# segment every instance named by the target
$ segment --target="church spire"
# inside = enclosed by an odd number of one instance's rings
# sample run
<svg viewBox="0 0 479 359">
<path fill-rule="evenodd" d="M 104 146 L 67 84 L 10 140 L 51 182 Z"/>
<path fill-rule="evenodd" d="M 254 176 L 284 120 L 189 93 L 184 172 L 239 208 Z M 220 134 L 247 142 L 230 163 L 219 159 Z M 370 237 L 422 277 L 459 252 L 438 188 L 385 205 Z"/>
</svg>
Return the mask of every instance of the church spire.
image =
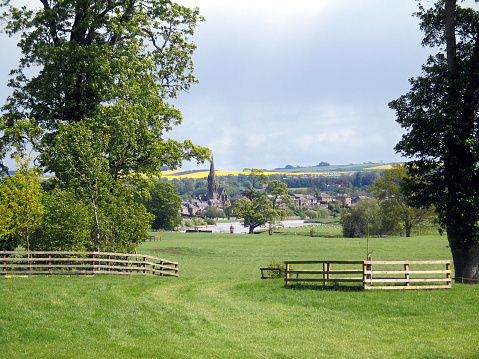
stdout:
<svg viewBox="0 0 479 359">
<path fill-rule="evenodd" d="M 210 173 L 208 176 L 208 193 L 207 195 L 208 199 L 218 199 L 218 185 L 215 170 L 213 158 L 213 156 L 210 165 Z"/>
</svg>

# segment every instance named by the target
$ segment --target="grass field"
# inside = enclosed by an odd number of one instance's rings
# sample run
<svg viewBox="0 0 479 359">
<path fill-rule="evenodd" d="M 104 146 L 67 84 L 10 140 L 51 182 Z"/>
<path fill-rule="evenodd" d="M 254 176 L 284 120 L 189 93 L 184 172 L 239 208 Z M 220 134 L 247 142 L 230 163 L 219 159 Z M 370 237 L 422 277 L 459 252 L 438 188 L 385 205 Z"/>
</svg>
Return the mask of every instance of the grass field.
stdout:
<svg viewBox="0 0 479 359">
<path fill-rule="evenodd" d="M 293 234 L 255 235 L 190 233 L 163 233 L 161 241 L 144 243 L 138 251 L 180 262 L 180 278 L 103 276 L 87 277 L 34 277 L 0 278 L 0 358 L 478 358 L 479 286 L 454 284 L 451 290 L 417 291 L 341 291 L 306 288 L 285 288 L 283 280 L 261 280 L 259 268 L 268 264 L 273 258 L 278 261 L 301 259 L 364 259 L 366 246 L 365 239 L 314 238 Z M 446 239 L 438 236 L 407 238 L 370 239 L 374 260 L 403 259 L 417 260 L 451 259 Z"/>
</svg>

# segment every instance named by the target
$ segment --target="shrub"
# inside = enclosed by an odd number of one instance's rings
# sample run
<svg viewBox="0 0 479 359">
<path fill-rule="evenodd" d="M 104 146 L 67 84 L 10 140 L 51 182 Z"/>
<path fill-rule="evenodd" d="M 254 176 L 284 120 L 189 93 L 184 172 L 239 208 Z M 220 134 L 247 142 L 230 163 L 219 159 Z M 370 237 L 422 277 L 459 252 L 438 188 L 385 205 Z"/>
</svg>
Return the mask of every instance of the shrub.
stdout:
<svg viewBox="0 0 479 359">
<path fill-rule="evenodd" d="M 207 225 L 216 225 L 216 221 L 214 219 L 210 218 L 206 218 L 205 220 Z"/>
<path fill-rule="evenodd" d="M 277 261 L 273 258 L 271 262 L 268 264 L 267 268 L 278 268 L 280 269 L 279 273 L 278 271 L 269 271 L 269 273 L 270 277 L 275 278 L 285 278 L 286 276 L 286 267 L 284 262 L 275 262 Z"/>
</svg>

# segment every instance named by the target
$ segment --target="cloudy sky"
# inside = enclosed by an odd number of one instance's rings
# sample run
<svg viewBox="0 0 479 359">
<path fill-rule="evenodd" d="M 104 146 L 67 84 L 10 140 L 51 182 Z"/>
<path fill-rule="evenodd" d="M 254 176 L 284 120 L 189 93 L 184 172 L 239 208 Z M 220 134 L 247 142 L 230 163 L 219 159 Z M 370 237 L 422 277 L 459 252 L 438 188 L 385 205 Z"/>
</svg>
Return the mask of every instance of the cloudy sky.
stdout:
<svg viewBox="0 0 479 359">
<path fill-rule="evenodd" d="M 409 89 L 408 78 L 417 76 L 430 50 L 421 47 L 422 36 L 418 26 L 418 19 L 411 15 L 418 8 L 415 0 L 298 0 L 294 2 L 281 0 L 251 0 L 235 1 L 213 0 L 180 0 L 182 4 L 199 7 L 206 20 L 198 26 L 194 39 L 198 47 L 195 57 L 195 71 L 200 83 L 179 98 L 178 106 L 184 113 L 184 123 L 171 134 L 176 139 L 188 138 L 213 150 L 216 168 L 232 170 L 250 167 L 270 169 L 287 165 L 316 165 L 322 161 L 339 164 L 404 160 L 392 149 L 403 134 L 400 126 L 396 124 L 394 112 L 388 108 L 388 102 L 400 96 Z"/>
<path fill-rule="evenodd" d="M 198 47 L 194 57 L 196 75 L 201 83 L 192 87 L 190 93 L 181 94 L 175 104 L 184 114 L 183 124 L 172 131 L 169 136 L 179 140 L 190 139 L 197 144 L 213 149 L 216 169 L 240 170 L 246 167 L 270 169 L 287 165 L 315 165 L 323 161 L 337 164 L 404 161 L 393 149 L 403 133 L 395 121 L 395 113 L 388 108 L 388 102 L 407 92 L 409 88 L 408 79 L 420 74 L 420 69 L 431 49 L 421 47 L 422 35 L 418 26 L 418 19 L 411 14 L 418 9 L 416 0 L 297 0 L 293 2 L 282 0 L 176 0 L 183 5 L 199 7 L 206 21 L 199 24 L 193 40 Z M 14 67 L 19 58 L 14 41 L 3 35 L 0 39 L 2 54 L 0 61 L 0 98 L 4 99 L 9 93 L 6 84 L 8 70 Z M 204 168 L 193 163 L 184 165 L 185 169 Z"/>
</svg>

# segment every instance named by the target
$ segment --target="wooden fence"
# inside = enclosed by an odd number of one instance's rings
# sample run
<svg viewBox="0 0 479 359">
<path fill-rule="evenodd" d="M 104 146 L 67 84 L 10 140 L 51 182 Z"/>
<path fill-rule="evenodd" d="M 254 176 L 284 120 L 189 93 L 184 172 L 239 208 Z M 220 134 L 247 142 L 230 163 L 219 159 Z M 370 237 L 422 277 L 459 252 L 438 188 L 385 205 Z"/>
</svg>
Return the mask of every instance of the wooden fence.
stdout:
<svg viewBox="0 0 479 359">
<path fill-rule="evenodd" d="M 451 270 L 451 261 L 285 261 L 286 269 L 286 276 L 285 281 L 287 285 L 293 282 L 320 282 L 324 287 L 330 283 L 345 283 L 360 286 L 365 290 L 378 289 L 443 289 L 452 287 Z M 297 269 L 297 265 L 308 265 L 309 269 Z"/>
<path fill-rule="evenodd" d="M 82 274 L 90 275 L 99 274 L 144 275 L 171 276 L 178 277 L 178 263 L 159 258 L 153 257 L 148 255 L 99 252 L 70 252 L 66 251 L 62 252 L 46 251 L 25 252 L 15 251 L 0 251 L 0 275 L 59 275 Z"/>
</svg>

